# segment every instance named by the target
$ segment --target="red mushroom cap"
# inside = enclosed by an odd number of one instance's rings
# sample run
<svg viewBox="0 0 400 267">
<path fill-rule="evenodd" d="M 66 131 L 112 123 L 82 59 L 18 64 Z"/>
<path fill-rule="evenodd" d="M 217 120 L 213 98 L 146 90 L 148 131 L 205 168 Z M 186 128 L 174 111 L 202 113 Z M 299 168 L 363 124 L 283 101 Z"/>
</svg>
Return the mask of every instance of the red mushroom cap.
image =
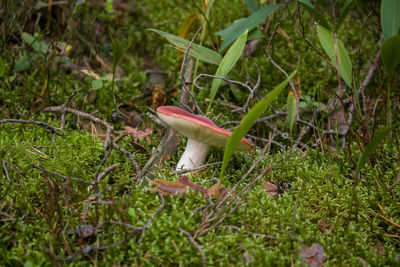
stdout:
<svg viewBox="0 0 400 267">
<path fill-rule="evenodd" d="M 174 106 L 162 106 L 156 109 L 160 118 L 170 126 L 178 131 L 182 134 L 191 139 L 213 146 L 221 147 L 225 146 L 227 141 L 231 134 L 230 131 L 219 127 L 212 121 L 208 118 L 203 116 L 193 114 Z M 237 148 L 239 150 L 246 151 L 251 150 L 252 144 L 246 138 L 242 138 Z"/>
</svg>

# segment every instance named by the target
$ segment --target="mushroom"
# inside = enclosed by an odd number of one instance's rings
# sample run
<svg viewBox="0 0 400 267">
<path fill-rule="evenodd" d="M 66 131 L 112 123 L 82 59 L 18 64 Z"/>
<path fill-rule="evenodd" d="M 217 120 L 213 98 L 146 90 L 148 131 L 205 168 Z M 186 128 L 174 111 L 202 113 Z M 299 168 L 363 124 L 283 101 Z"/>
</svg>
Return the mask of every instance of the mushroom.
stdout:
<svg viewBox="0 0 400 267">
<path fill-rule="evenodd" d="M 158 117 L 171 127 L 175 129 L 188 138 L 186 148 L 176 167 L 176 170 L 187 169 L 192 169 L 203 165 L 206 157 L 211 146 L 221 147 L 225 146 L 226 143 L 231 134 L 230 130 L 223 129 L 217 126 L 213 121 L 206 117 L 193 114 L 173 106 L 162 106 L 157 109 Z M 252 149 L 252 144 L 247 139 L 243 138 L 237 148 L 238 150 L 247 151 Z"/>
</svg>

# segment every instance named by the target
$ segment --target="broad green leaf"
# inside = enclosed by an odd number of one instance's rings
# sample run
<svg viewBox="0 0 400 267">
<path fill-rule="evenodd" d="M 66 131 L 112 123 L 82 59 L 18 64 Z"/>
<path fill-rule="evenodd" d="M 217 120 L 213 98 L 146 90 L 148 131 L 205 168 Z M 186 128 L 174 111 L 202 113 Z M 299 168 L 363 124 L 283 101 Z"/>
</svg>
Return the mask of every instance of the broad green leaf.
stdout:
<svg viewBox="0 0 400 267">
<path fill-rule="evenodd" d="M 93 80 L 91 83 L 91 84 L 93 88 L 93 89 L 97 90 L 103 88 L 103 84 L 102 80 Z"/>
<path fill-rule="evenodd" d="M 203 61 L 206 62 L 213 64 L 219 64 L 221 61 L 221 56 L 216 52 L 212 50 L 197 44 L 193 43 L 191 49 L 190 49 L 188 54 L 193 57 Z M 168 40 L 169 42 L 182 51 L 186 51 L 185 50 L 190 43 L 190 41 L 175 35 L 155 29 L 148 29 L 159 34 Z"/>
<path fill-rule="evenodd" d="M 292 135 L 292 131 L 296 116 L 296 111 L 297 103 L 292 90 L 290 90 L 288 95 L 287 102 L 287 117 L 289 125 L 290 132 Z"/>
<path fill-rule="evenodd" d="M 393 36 L 397 35 L 399 31 L 400 27 L 400 1 L 398 0 L 382 0 L 381 5 L 381 22 L 384 38 L 386 40 Z"/>
<path fill-rule="evenodd" d="M 352 64 L 349 56 L 341 41 L 337 39 L 337 55 L 335 55 L 335 42 L 332 33 L 328 30 L 318 24 L 317 29 L 318 36 L 322 46 L 336 68 L 339 68 L 339 73 L 340 75 L 349 87 L 352 87 Z M 338 65 L 337 63 L 338 60 Z"/>
<path fill-rule="evenodd" d="M 369 143 L 366 147 L 363 153 L 359 158 L 357 163 L 356 172 L 356 178 L 360 172 L 362 167 L 364 166 L 367 161 L 368 157 L 374 152 L 379 144 L 380 143 L 384 140 L 391 131 L 397 127 L 400 126 L 400 122 L 388 127 L 386 127 L 376 132 L 376 133 Z"/>
<path fill-rule="evenodd" d="M 248 17 L 240 19 L 228 27 L 216 33 L 216 34 L 221 36 L 223 38 L 223 42 L 220 48 L 220 53 L 222 52 L 242 34 L 246 30 L 250 31 L 260 24 L 264 19 L 280 6 L 278 3 L 277 5 L 273 5 L 267 6 L 255 12 Z"/>
<path fill-rule="evenodd" d="M 398 35 L 390 38 L 384 41 L 381 47 L 381 53 L 382 59 L 388 73 L 391 74 L 393 68 L 396 64 L 400 62 L 400 35 Z"/>
<path fill-rule="evenodd" d="M 240 36 L 232 45 L 224 56 L 219 65 L 215 74 L 215 76 L 225 77 L 230 71 L 234 66 L 242 54 L 244 48 L 246 43 L 248 31 L 246 30 Z M 214 78 L 212 84 L 210 92 L 210 100 L 209 105 L 207 111 L 209 111 L 216 94 L 221 84 L 222 80 L 220 79 Z"/>
<path fill-rule="evenodd" d="M 314 9 L 314 5 L 312 4 L 310 0 L 299 0 L 297 1 L 305 5 L 306 6 L 307 6 L 312 9 Z"/>
<path fill-rule="evenodd" d="M 319 23 L 319 25 L 321 25 L 327 28 L 331 27 L 330 26 L 328 22 L 325 17 L 326 17 L 325 15 L 316 10 L 310 0 L 298 0 L 305 8 L 310 15 L 315 17 L 315 21 Z"/>
<path fill-rule="evenodd" d="M 31 61 L 32 61 L 29 56 L 25 53 L 23 53 L 22 57 L 19 59 L 18 60 L 15 65 L 15 71 L 18 72 L 24 71 L 30 68 L 31 66 Z"/>
<path fill-rule="evenodd" d="M 341 9 L 339 18 L 337 24 L 337 29 L 342 25 L 345 19 L 355 4 L 357 0 L 346 0 L 346 1 Z"/>
<path fill-rule="evenodd" d="M 261 100 L 245 115 L 240 124 L 237 128 L 235 128 L 228 140 L 225 149 L 223 158 L 223 162 L 221 167 L 220 178 L 221 179 L 228 164 L 229 160 L 234 152 L 240 141 L 250 129 L 258 118 L 262 115 L 272 102 L 278 97 L 288 84 L 290 79 L 292 79 L 296 72 L 295 70 L 290 76 L 290 77 L 276 87 L 266 95 L 266 97 Z"/>
<path fill-rule="evenodd" d="M 35 52 L 40 52 L 38 53 L 46 54 L 48 50 L 50 47 L 51 46 L 44 41 L 41 41 L 37 39 L 37 38 L 28 33 L 24 32 L 21 34 L 21 38 L 23 42 L 31 46 Z"/>
<path fill-rule="evenodd" d="M 251 12 L 252 13 L 257 12 L 255 11 L 259 10 L 259 8 L 257 4 L 256 4 L 254 0 L 245 0 L 246 3 Z"/>
</svg>

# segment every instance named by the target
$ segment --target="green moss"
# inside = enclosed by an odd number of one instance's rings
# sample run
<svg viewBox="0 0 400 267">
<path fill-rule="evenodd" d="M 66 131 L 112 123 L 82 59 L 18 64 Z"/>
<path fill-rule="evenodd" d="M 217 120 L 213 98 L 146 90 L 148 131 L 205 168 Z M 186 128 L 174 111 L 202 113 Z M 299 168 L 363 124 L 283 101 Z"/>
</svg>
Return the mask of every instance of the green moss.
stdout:
<svg viewBox="0 0 400 267">
<path fill-rule="evenodd" d="M 370 159 L 372 165 L 365 165 L 360 183 L 355 188 L 352 173 L 360 153 L 359 145 L 349 137 L 350 150 L 322 153 L 316 149 L 308 149 L 307 155 L 298 155 L 282 161 L 264 179 L 291 186 L 278 197 L 270 197 L 260 182 L 256 183 L 242 203 L 222 224 L 240 228 L 218 227 L 195 239 L 207 255 L 207 266 L 283 266 L 303 264 L 298 254 L 303 244 L 320 243 L 325 251 L 327 266 L 358 266 L 364 260 L 373 266 L 400 264 L 396 258 L 399 252 L 400 186 L 387 190 L 397 181 L 399 149 L 398 142 L 385 142 Z M 178 26 L 189 13 L 200 11 L 199 1 L 151 1 L 136 2 L 134 8 L 116 9 L 116 14 L 110 14 L 100 5 L 85 1 L 69 13 L 72 17 L 63 37 L 52 31 L 41 36 L 46 42 L 68 40 L 73 48 L 68 56 L 76 66 L 83 66 L 81 59 L 85 57 L 92 70 L 103 77 L 110 77 L 110 71 L 95 59 L 97 54 L 108 63 L 112 62 L 111 40 L 132 38 L 132 43 L 119 65 L 121 71 L 112 92 L 110 79 L 104 78 L 102 89 L 92 89 L 93 78 L 78 71 L 54 64 L 55 49 L 46 57 L 39 57 L 32 68 L 19 73 L 13 71 L 13 58 L 18 59 L 22 52 L 35 53 L 29 46 L 18 46 L 20 33 L 14 32 L 16 40 L 1 47 L 2 57 L 7 63 L 5 78 L 0 81 L 0 118 L 16 117 L 44 121 L 58 128 L 60 115 L 39 112 L 43 107 L 62 104 L 74 90 L 78 91 L 73 101 L 75 107 L 109 121 L 116 110 L 113 94 L 117 97 L 117 103 L 133 103 L 130 107 L 142 113 L 147 112 L 150 99 L 143 97 L 142 91 L 146 78 L 147 57 L 167 72 L 167 104 L 177 104 L 179 98 L 172 93 L 179 85 L 178 77 L 182 57 L 161 37 L 145 29 L 155 28 L 176 34 Z M 0 176 L 0 256 L 0 266 L 14 266 L 29 263 L 42 266 L 55 265 L 44 249 L 49 248 L 59 257 L 68 257 L 90 246 L 106 246 L 121 241 L 130 234 L 129 228 L 117 225 L 106 225 L 87 239 L 68 234 L 82 224 L 83 211 L 88 198 L 96 191 L 88 191 L 87 184 L 62 178 L 38 170 L 31 164 L 91 183 L 105 154 L 102 141 L 76 126 L 76 116 L 67 115 L 64 135 L 53 138 L 50 132 L 38 126 L 6 123 L 0 125 L 0 158 L 17 166 L 22 172 L 7 165 L 10 181 Z M 194 232 L 199 228 L 207 211 L 197 209 L 208 204 L 201 193 L 190 191 L 182 197 L 165 196 L 165 207 L 153 219 L 139 244 L 140 233 L 116 247 L 81 255 L 71 263 L 61 264 L 75 266 L 124 264 L 149 266 L 164 265 L 199 266 L 202 260 L 199 252 L 179 229 Z M 289 5 L 272 17 L 257 50 L 248 58 L 240 60 L 230 77 L 245 82 L 248 73 L 254 82 L 257 74 L 252 64 L 257 63 L 261 72 L 260 96 L 264 96 L 285 78 L 267 59 L 267 44 L 275 23 L 280 22 L 282 31 L 275 34 L 271 49 L 273 59 L 288 72 L 295 70 L 300 55 L 299 74 L 302 94 L 326 104 L 337 86 L 336 76 L 323 60 L 299 37 L 293 19 L 295 9 Z M 127 157 L 114 149 L 101 170 L 116 162 L 118 167 L 100 182 L 101 199 L 110 203 L 101 205 L 94 198 L 89 207 L 85 224 L 95 226 L 104 221 L 119 221 L 142 227 L 161 204 L 160 196 L 133 182 L 137 171 Z M 364 25 L 363 16 L 367 4 L 362 4 L 338 31 L 338 36 L 348 50 L 356 70 L 368 67 L 376 51 L 379 29 L 374 29 L 378 17 L 372 15 L 370 24 Z M 204 45 L 211 47 L 219 44 L 214 33 L 229 26 L 236 20 L 249 14 L 242 0 L 216 1 L 211 13 Z M 146 117 L 142 117 L 145 127 L 152 127 L 151 144 L 144 139 L 138 141 L 145 149 L 138 150 L 127 137 L 118 143 L 132 152 L 140 166 L 144 166 L 165 132 Z M 221 182 L 231 189 L 261 154 L 258 149 L 252 153 L 236 152 Z M 293 151 L 282 151 L 273 147 L 254 171 L 238 188 L 242 189 L 265 168 L 279 161 Z M 175 181 L 179 178 L 171 171 L 183 152 L 185 141 L 183 137 L 178 152 L 156 172 L 156 178 Z M 222 85 L 215 101 L 226 101 L 240 106 L 245 103 L 248 93 L 247 88 L 238 88 L 242 98 L 236 99 L 228 85 Z M 242 115 L 216 103 L 210 111 L 213 116 L 223 115 L 216 123 L 241 119 Z M 190 176 L 191 181 L 200 183 L 217 176 L 220 166 L 214 166 Z M 194 92 L 201 107 L 206 108 L 211 80 L 205 78 L 199 83 L 207 89 Z M 221 161 L 223 148 L 212 148 L 207 162 Z M 319 128 L 325 129 L 327 114 L 316 114 L 315 119 Z M 216 66 L 200 63 L 198 72 L 215 73 Z M 273 105 L 279 110 L 285 110 L 286 95 L 282 94 Z M 305 12 L 306 35 L 310 37 L 312 18 Z M 260 124 L 256 132 L 267 138 L 270 131 Z M 197 21 L 192 25 L 188 38 L 192 37 L 201 22 Z M 284 118 L 274 122 L 284 132 L 286 122 Z M 381 78 L 374 78 L 371 88 L 382 86 Z M 322 49 L 314 32 L 312 43 L 318 49 Z M 121 123 L 113 123 L 115 129 L 123 129 Z M 288 141 L 277 136 L 278 141 L 288 145 Z M 364 42 L 359 48 L 362 28 Z M 274 238 L 258 236 L 254 233 L 268 235 Z M 22 14 L 21 7 L 11 5 Z M 33 27 L 29 24 L 23 30 L 28 31 Z M 399 115 L 394 112 L 393 121 Z"/>
</svg>

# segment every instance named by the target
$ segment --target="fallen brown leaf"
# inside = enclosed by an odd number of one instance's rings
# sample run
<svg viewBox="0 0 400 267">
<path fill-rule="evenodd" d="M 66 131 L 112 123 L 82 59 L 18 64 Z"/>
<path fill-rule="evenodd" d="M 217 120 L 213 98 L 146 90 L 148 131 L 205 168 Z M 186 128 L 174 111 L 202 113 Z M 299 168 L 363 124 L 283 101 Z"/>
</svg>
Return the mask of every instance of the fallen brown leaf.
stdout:
<svg viewBox="0 0 400 267">
<path fill-rule="evenodd" d="M 262 182 L 265 190 L 266 190 L 268 195 L 272 197 L 279 195 L 279 191 L 277 186 L 270 182 L 267 182 L 263 179 L 261 179 Z"/>
<path fill-rule="evenodd" d="M 150 182 L 151 184 L 157 186 L 149 191 L 155 192 L 159 192 L 165 195 L 169 195 L 174 196 L 178 195 L 180 197 L 187 191 L 187 187 L 191 188 L 192 190 L 197 191 L 197 190 L 201 191 L 205 199 L 212 197 L 222 198 L 226 196 L 228 191 L 223 185 L 219 184 L 213 186 L 208 189 L 200 185 L 198 185 L 189 180 L 188 176 L 181 176 L 177 182 L 173 182 L 160 179 L 156 179 Z"/>
<path fill-rule="evenodd" d="M 215 185 L 207 189 L 208 194 L 210 197 L 214 197 L 220 199 L 224 199 L 228 196 L 227 192 L 231 190 L 226 188 L 222 185 L 220 184 L 215 184 Z"/>
<path fill-rule="evenodd" d="M 323 247 L 319 244 L 317 243 L 313 243 L 310 248 L 309 246 L 303 245 L 299 252 L 299 257 L 304 260 L 307 265 L 311 267 L 318 267 L 323 266 L 323 264 L 326 258 Z"/>
<path fill-rule="evenodd" d="M 172 182 L 160 179 L 154 179 L 156 180 L 150 181 L 151 184 L 156 186 L 156 188 L 153 188 L 149 190 L 152 192 L 159 192 L 165 196 L 167 195 L 176 196 L 174 195 L 182 196 L 184 192 L 185 193 L 187 189 L 185 185 L 179 182 Z"/>
</svg>

